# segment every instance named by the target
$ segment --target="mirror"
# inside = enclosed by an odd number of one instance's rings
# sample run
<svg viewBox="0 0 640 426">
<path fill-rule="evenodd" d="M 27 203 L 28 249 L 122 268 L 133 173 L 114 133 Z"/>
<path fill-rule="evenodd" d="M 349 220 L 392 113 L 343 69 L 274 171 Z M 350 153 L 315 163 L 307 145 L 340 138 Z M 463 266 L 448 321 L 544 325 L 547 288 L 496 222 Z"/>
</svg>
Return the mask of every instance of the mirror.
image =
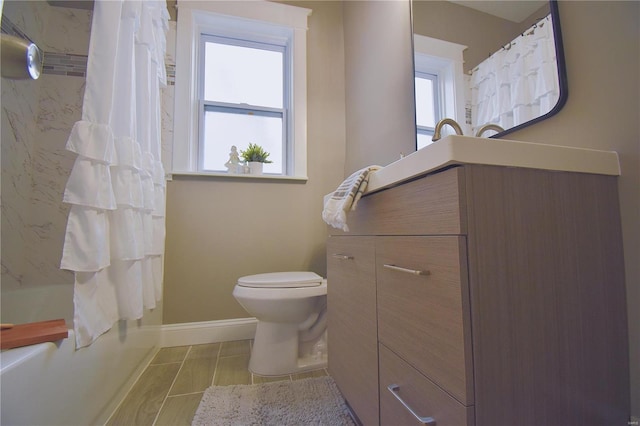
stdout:
<svg viewBox="0 0 640 426">
<path fill-rule="evenodd" d="M 417 149 L 431 142 L 433 127 L 439 119 L 447 117 L 455 118 L 464 130 L 464 134 L 474 136 L 482 125 L 492 123 L 500 125 L 505 131 L 488 130 L 483 136 L 500 137 L 550 117 L 561 109 L 567 99 L 567 82 L 557 1 L 523 0 L 495 1 L 455 1 L 411 0 L 411 11 L 416 79 L 416 101 Z"/>
</svg>

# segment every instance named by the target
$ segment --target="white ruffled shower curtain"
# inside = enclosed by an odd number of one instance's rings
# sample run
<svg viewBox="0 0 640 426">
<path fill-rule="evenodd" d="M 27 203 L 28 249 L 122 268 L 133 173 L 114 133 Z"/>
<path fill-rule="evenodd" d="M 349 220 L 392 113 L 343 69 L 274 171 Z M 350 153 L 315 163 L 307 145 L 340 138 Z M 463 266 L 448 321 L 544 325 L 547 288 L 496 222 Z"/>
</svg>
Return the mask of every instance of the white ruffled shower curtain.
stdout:
<svg viewBox="0 0 640 426">
<path fill-rule="evenodd" d="M 497 124 L 506 129 L 513 127 L 549 112 L 556 104 L 559 98 L 558 74 L 556 61 L 552 17 L 548 15 L 528 30 L 480 64 L 472 71 L 471 82 L 472 131 L 474 135 L 478 128 L 489 123 Z"/>
<path fill-rule="evenodd" d="M 63 201 L 71 205 L 60 267 L 74 272 L 74 326 L 77 348 L 87 346 L 119 320 L 141 319 L 144 309 L 153 309 L 161 298 L 165 227 L 165 187 L 164 170 L 161 162 L 160 87 L 166 85 L 164 59 L 169 16 L 165 0 L 95 0 L 89 50 L 82 119 L 75 123 L 67 143 L 67 149 L 77 154 L 65 191 Z"/>
</svg>

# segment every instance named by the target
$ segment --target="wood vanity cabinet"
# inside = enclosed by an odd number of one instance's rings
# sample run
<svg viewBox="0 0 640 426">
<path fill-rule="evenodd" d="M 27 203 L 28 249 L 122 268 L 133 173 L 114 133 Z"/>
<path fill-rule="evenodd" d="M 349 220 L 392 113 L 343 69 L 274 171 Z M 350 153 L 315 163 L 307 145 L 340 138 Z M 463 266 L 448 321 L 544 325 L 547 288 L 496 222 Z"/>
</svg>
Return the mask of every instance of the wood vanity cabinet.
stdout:
<svg viewBox="0 0 640 426">
<path fill-rule="evenodd" d="M 626 425 L 630 415 L 626 303 L 620 217 L 616 177 L 601 175 L 494 166 L 466 165 L 449 168 L 363 197 L 355 211 L 348 214 L 349 234 L 332 229 L 327 246 L 328 265 L 329 371 L 362 424 L 396 425 L 434 422 L 438 425 Z"/>
</svg>

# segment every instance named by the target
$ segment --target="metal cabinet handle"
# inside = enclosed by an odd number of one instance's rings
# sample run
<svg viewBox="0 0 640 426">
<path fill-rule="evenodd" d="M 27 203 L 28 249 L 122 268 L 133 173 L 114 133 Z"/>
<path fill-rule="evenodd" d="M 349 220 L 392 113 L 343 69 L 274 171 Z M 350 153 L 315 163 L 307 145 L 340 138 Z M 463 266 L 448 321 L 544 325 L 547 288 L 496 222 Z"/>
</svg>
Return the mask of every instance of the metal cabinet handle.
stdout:
<svg viewBox="0 0 640 426">
<path fill-rule="evenodd" d="M 352 256 L 341 254 L 334 254 L 331 256 L 337 259 L 344 260 L 351 260 L 355 258 Z"/>
<path fill-rule="evenodd" d="M 384 268 L 396 271 L 407 273 L 414 275 L 430 275 L 430 271 L 426 271 L 410 269 L 404 268 L 397 266 L 389 264 L 384 264 L 383 266 Z"/>
<path fill-rule="evenodd" d="M 397 384 L 392 384 L 387 387 L 392 394 L 421 424 L 435 426 L 436 422 L 434 418 L 424 416 L 420 416 L 403 400 L 398 393 L 399 387 Z"/>
</svg>

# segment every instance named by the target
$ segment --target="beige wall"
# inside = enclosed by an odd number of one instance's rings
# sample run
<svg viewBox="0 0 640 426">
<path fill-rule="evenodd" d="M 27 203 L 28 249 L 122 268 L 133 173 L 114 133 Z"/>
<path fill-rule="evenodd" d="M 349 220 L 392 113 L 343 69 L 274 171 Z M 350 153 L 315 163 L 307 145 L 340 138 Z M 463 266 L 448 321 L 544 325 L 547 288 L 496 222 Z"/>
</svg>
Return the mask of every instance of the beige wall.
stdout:
<svg viewBox="0 0 640 426">
<path fill-rule="evenodd" d="M 323 196 L 333 190 L 343 179 L 345 152 L 345 101 L 342 3 L 330 1 L 286 2 L 311 9 L 313 13 L 309 18 L 308 45 L 308 182 L 302 183 L 194 178 L 177 178 L 168 183 L 164 299 L 164 323 L 177 323 L 249 317 L 231 295 L 238 276 L 284 270 L 309 270 L 326 276 L 325 244 L 326 228 L 321 218 Z"/>
<path fill-rule="evenodd" d="M 409 2 L 392 1 L 345 1 L 344 8 L 346 99 L 347 122 L 346 133 L 347 137 L 345 175 L 371 164 L 385 165 L 400 158 L 401 153 L 407 154 L 415 150 L 415 110 L 413 102 L 413 76 Z"/>
</svg>

